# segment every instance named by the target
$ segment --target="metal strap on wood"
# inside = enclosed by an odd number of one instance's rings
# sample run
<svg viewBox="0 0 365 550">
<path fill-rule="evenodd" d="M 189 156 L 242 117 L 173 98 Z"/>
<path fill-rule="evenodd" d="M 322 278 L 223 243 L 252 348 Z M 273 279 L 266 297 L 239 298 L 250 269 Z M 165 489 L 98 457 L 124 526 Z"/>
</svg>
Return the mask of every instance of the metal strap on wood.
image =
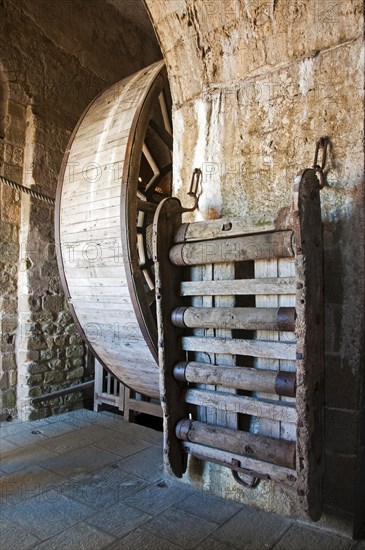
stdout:
<svg viewBox="0 0 365 550">
<path fill-rule="evenodd" d="M 322 436 L 323 345 L 322 252 L 319 184 L 314 167 L 299 174 L 295 181 L 292 207 L 281 209 L 274 218 L 260 216 L 181 224 L 182 207 L 178 199 L 166 199 L 157 207 L 153 227 L 153 253 L 155 265 L 161 400 L 164 413 L 164 455 L 167 469 L 180 478 L 186 469 L 188 455 L 229 467 L 239 483 L 242 475 L 251 477 L 244 484 L 255 487 L 259 480 L 271 480 L 293 486 L 300 509 L 314 520 L 320 518 L 322 507 Z M 268 276 L 258 278 L 260 262 L 281 266 L 282 258 L 290 259 L 286 272 L 276 277 L 267 269 Z M 287 295 L 292 295 L 293 306 L 260 307 L 261 296 L 275 297 L 276 304 Z M 280 426 L 277 433 L 265 433 L 264 426 Z M 196 280 L 195 273 L 198 268 L 207 280 Z"/>
</svg>

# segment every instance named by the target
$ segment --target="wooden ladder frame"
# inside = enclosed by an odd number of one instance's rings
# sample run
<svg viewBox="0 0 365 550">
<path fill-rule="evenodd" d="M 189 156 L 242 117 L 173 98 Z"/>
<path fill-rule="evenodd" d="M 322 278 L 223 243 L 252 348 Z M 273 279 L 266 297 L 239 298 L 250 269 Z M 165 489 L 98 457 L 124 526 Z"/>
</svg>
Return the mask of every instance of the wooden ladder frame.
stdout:
<svg viewBox="0 0 365 550">
<path fill-rule="evenodd" d="M 161 402 L 164 416 L 164 458 L 167 471 L 180 478 L 186 470 L 188 454 L 229 467 L 238 481 L 238 475 L 250 475 L 251 482 L 243 478 L 244 485 L 255 486 L 258 480 L 271 480 L 291 486 L 300 510 L 314 520 L 318 520 L 322 512 L 323 426 L 323 291 L 320 186 L 314 169 L 306 169 L 296 177 L 294 186 L 292 207 L 283 209 L 272 219 L 261 216 L 182 224 L 181 217 L 184 210 L 177 198 L 167 198 L 157 207 L 153 227 L 153 257 L 155 264 Z M 282 278 L 249 278 L 197 281 L 186 280 L 189 267 L 228 264 L 234 267 L 244 262 L 272 258 L 294 258 L 295 275 Z M 240 420 L 261 417 L 292 423 L 295 428 L 295 441 L 271 437 L 240 428 Z M 295 308 L 236 308 L 234 302 L 222 300 L 222 296 L 238 297 L 242 295 L 285 294 L 295 295 Z M 272 359 L 292 362 L 296 372 L 257 369 L 253 363 L 258 358 L 269 363 Z M 288 342 L 258 339 L 261 330 L 270 330 L 285 335 L 290 330 L 295 339 Z M 218 307 L 203 307 L 200 311 L 193 306 L 195 295 L 216 296 Z M 209 422 L 209 416 L 198 414 L 202 410 L 224 411 L 228 420 L 223 427 L 217 419 Z M 201 353 L 211 353 L 221 358 L 223 364 L 205 364 L 199 361 Z M 249 367 L 235 365 L 235 357 L 247 359 Z M 245 330 L 254 331 L 251 338 L 245 337 Z"/>
</svg>

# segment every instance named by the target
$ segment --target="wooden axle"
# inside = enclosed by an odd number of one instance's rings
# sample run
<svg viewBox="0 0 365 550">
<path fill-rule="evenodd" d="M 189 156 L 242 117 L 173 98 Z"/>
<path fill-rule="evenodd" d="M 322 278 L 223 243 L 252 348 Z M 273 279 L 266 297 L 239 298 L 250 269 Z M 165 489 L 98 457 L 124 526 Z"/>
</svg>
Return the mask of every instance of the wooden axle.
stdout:
<svg viewBox="0 0 365 550">
<path fill-rule="evenodd" d="M 246 308 L 238 307 L 232 308 L 228 307 L 210 308 L 180 307 L 173 310 L 171 317 L 172 322 L 176 327 L 189 328 L 204 328 L 211 329 L 222 328 L 227 329 L 264 330 L 295 331 L 295 307 L 266 308 Z"/>
<path fill-rule="evenodd" d="M 275 393 L 282 396 L 295 397 L 296 391 L 296 372 L 263 370 L 254 368 L 238 367 L 219 366 L 195 362 L 179 362 L 174 367 L 173 372 L 175 379 L 187 382 L 214 385 L 244 390 L 271 393 Z"/>
<path fill-rule="evenodd" d="M 185 396 L 185 401 L 190 404 L 218 409 L 230 412 L 249 415 L 266 418 L 283 422 L 296 423 L 297 417 L 295 406 L 290 403 L 282 401 L 277 401 L 265 399 L 259 399 L 217 391 L 211 391 L 196 389 L 187 389 Z"/>
<path fill-rule="evenodd" d="M 175 432 L 178 439 L 217 448 L 222 450 L 229 451 L 243 455 L 248 455 L 252 458 L 295 469 L 296 459 L 296 446 L 295 442 L 276 439 L 269 437 L 262 436 L 243 431 L 239 431 L 187 419 L 183 419 L 177 423 Z"/>
<path fill-rule="evenodd" d="M 170 250 L 169 256 L 170 260 L 173 264 L 178 266 L 191 265 L 198 265 L 214 263 L 231 262 L 275 258 L 294 257 L 293 242 L 293 231 L 276 231 L 276 232 L 214 240 L 183 243 L 174 245 Z"/>
</svg>

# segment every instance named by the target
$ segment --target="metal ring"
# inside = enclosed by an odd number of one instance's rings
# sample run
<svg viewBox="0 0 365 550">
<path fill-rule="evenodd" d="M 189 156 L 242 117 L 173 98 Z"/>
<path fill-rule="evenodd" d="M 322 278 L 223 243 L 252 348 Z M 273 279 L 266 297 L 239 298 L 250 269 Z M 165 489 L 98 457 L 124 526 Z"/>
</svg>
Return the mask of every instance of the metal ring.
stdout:
<svg viewBox="0 0 365 550">
<path fill-rule="evenodd" d="M 240 477 L 238 471 L 231 469 L 232 475 L 235 481 L 239 484 L 247 488 L 255 488 L 258 484 L 260 481 L 260 479 L 254 476 L 250 476 L 249 474 L 245 474 L 251 478 L 251 482 L 247 482 Z M 236 467 L 240 467 L 240 463 L 237 459 L 232 459 L 232 466 Z"/>
</svg>

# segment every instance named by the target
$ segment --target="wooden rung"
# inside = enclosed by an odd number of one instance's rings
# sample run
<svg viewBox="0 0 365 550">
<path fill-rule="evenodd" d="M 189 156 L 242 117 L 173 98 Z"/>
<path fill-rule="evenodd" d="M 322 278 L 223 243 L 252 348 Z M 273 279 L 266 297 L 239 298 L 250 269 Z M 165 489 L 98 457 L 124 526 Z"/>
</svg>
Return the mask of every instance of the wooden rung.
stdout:
<svg viewBox="0 0 365 550">
<path fill-rule="evenodd" d="M 163 416 L 163 412 L 160 404 L 151 402 L 138 399 L 128 398 L 127 403 L 129 409 L 135 412 L 145 413 L 146 414 L 162 418 Z"/>
<path fill-rule="evenodd" d="M 237 454 L 189 442 L 182 442 L 182 446 L 185 451 L 199 459 L 208 461 L 223 465 L 237 471 L 245 470 L 245 473 L 261 478 L 279 481 L 286 483 L 293 484 L 296 482 L 296 473 L 291 469 L 261 461 Z M 232 460 L 240 465 L 232 468 Z"/>
<path fill-rule="evenodd" d="M 181 340 L 183 350 L 188 351 L 214 353 L 218 353 L 222 354 L 227 353 L 237 355 L 290 360 L 296 360 L 296 343 L 286 343 L 274 341 L 252 340 L 217 338 L 209 338 L 189 336 L 183 336 Z"/>
<path fill-rule="evenodd" d="M 175 433 L 177 438 L 186 441 L 244 455 L 248 455 L 252 458 L 295 469 L 296 463 L 296 443 L 292 441 L 281 440 L 250 433 L 217 426 L 187 419 L 177 422 Z"/>
<path fill-rule="evenodd" d="M 187 223 L 182 224 L 174 235 L 174 242 L 177 243 L 198 241 L 206 239 L 214 239 L 232 237 L 242 235 L 261 233 L 271 231 L 285 230 L 291 228 L 291 214 L 289 208 L 283 208 L 276 217 L 263 215 L 259 215 L 241 218 L 226 218 L 215 220 Z"/>
<path fill-rule="evenodd" d="M 171 315 L 171 320 L 176 327 L 189 328 L 225 329 L 230 330 L 238 329 L 251 330 L 262 330 L 291 331 L 295 330 L 295 307 L 266 308 L 219 307 L 211 308 L 179 307 L 174 310 Z"/>
<path fill-rule="evenodd" d="M 239 396 L 217 391 L 211 391 L 196 389 L 187 389 L 185 396 L 186 402 L 190 404 L 207 407 L 211 407 L 229 412 L 237 413 L 267 418 L 289 423 L 296 423 L 297 417 L 295 406 L 290 403 L 282 401 L 275 401 L 259 399 L 243 396 Z"/>
<path fill-rule="evenodd" d="M 269 393 L 275 393 L 282 396 L 295 397 L 296 389 L 296 373 L 285 371 L 275 371 L 243 367 L 218 366 L 196 362 L 180 362 L 175 365 L 173 372 L 175 379 L 187 382 L 213 385 L 217 385 L 230 388 Z"/>
<path fill-rule="evenodd" d="M 186 281 L 181 283 L 180 290 L 180 296 L 192 296 L 231 295 L 256 295 L 295 294 L 296 290 L 296 285 L 295 278 L 260 278 L 256 279 L 221 280 L 213 281 Z"/>
<path fill-rule="evenodd" d="M 277 232 L 215 240 L 216 241 L 202 241 L 190 243 L 177 244 L 170 249 L 169 256 L 170 260 L 173 264 L 178 266 L 191 265 L 200 265 L 204 264 L 276 258 L 286 258 L 294 256 L 293 243 L 293 231 L 280 231 Z"/>
</svg>

